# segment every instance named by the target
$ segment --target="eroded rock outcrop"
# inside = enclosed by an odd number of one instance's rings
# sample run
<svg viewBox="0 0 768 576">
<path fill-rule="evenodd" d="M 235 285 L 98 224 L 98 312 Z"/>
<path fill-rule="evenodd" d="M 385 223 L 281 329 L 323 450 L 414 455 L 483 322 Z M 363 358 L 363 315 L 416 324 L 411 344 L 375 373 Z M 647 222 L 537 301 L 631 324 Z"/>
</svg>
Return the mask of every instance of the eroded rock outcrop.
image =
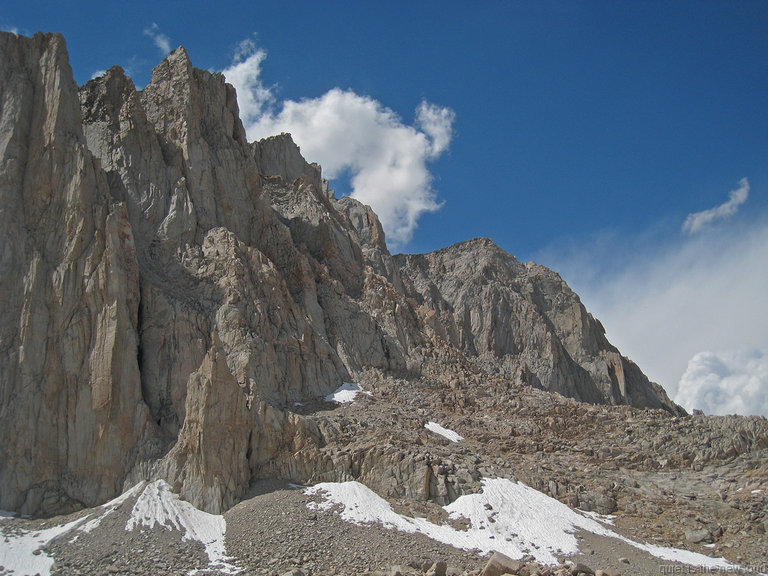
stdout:
<svg viewBox="0 0 768 576">
<path fill-rule="evenodd" d="M 118 67 L 78 89 L 74 83 L 62 37 L 38 34 L 31 39 L 0 33 L 0 381 L 0 507 L 31 513 L 52 513 L 102 502 L 136 479 L 163 477 L 197 507 L 216 512 L 233 505 L 255 478 L 281 476 L 301 481 L 310 478 L 359 478 L 389 493 L 450 500 L 454 495 L 428 458 L 384 450 L 369 443 L 353 455 L 344 454 L 342 436 L 321 426 L 312 413 L 292 410 L 297 403 L 311 403 L 366 371 L 419 376 L 438 351 L 474 368 L 583 400 L 677 410 L 666 395 L 606 341 L 602 330 L 556 273 L 520 262 L 483 239 L 422 256 L 390 256 L 376 213 L 352 198 L 334 198 L 317 165 L 306 163 L 288 134 L 249 144 L 239 118 L 235 91 L 221 75 L 195 69 L 181 47 L 154 69 L 151 82 L 140 92 Z"/>
<path fill-rule="evenodd" d="M 537 264 L 519 262 L 488 239 L 474 239 L 428 254 L 395 256 L 401 276 L 408 279 L 407 293 L 420 304 L 435 312 L 433 327 L 439 335 L 453 346 L 478 359 L 487 369 L 508 378 L 591 403 L 626 404 L 638 407 L 660 408 L 675 412 L 680 409 L 630 361 L 607 341 L 603 326 L 589 314 L 578 298 L 557 273 Z"/>
</svg>

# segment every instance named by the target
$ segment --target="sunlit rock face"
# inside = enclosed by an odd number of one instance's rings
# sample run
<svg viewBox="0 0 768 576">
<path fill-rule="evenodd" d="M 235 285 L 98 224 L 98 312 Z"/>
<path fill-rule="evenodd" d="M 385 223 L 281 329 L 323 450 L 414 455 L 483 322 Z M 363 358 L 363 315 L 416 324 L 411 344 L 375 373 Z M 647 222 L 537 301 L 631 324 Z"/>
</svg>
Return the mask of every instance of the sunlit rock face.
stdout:
<svg viewBox="0 0 768 576">
<path fill-rule="evenodd" d="M 0 487 L 0 507 L 32 514 L 51 514 L 105 502 L 134 480 L 163 478 L 196 507 L 216 513 L 235 504 L 255 478 L 273 476 L 302 480 L 316 477 L 363 478 L 371 485 L 424 486 L 424 468 L 383 452 L 353 465 L 328 447 L 329 436 L 310 414 L 297 415 L 292 406 L 323 397 L 369 370 L 417 378 L 437 350 L 476 365 L 478 370 L 593 403 L 624 404 L 678 411 L 663 392 L 606 341 L 602 328 L 555 273 L 533 264 L 522 264 L 487 240 L 475 240 L 427 255 L 393 257 L 387 250 L 382 226 L 371 209 L 350 198 L 335 199 L 316 164 L 307 164 L 288 134 L 248 144 L 238 113 L 236 94 L 221 75 L 194 69 L 184 48 L 177 49 L 154 69 L 151 82 L 139 92 L 119 67 L 79 88 L 74 83 L 63 38 L 40 34 L 31 39 L 0 32 Z M 386 472 L 399 465 L 403 474 Z"/>
<path fill-rule="evenodd" d="M 589 314 L 576 295 L 556 272 L 534 263 L 521 263 L 488 239 L 474 239 L 432 253 L 420 255 L 399 255 L 394 257 L 401 276 L 406 279 L 406 292 L 422 305 L 435 312 L 432 324 L 440 335 L 454 347 L 475 358 L 487 370 L 510 379 L 591 403 L 626 404 L 638 407 L 659 408 L 675 412 L 679 410 L 659 386 L 649 381 L 639 368 L 607 341 L 603 326 Z"/>
</svg>

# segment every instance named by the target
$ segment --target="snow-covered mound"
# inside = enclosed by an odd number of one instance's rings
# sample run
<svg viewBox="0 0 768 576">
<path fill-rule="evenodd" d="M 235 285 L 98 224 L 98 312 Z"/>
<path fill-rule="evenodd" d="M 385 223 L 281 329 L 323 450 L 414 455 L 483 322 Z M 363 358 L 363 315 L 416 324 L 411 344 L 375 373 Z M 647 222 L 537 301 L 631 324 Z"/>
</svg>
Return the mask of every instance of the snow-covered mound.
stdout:
<svg viewBox="0 0 768 576">
<path fill-rule="evenodd" d="M 148 484 L 140 483 L 118 497 L 96 509 L 91 513 L 64 524 L 37 531 L 16 530 L 0 540 L 0 573 L 16 576 L 49 576 L 55 560 L 44 550 L 54 539 L 67 537 L 70 543 L 76 541 L 82 533 L 90 533 L 97 530 L 104 518 L 113 513 L 128 499 L 137 498 L 125 527 L 126 531 L 149 528 L 160 527 L 184 532 L 183 541 L 194 540 L 203 543 L 210 564 L 201 570 L 191 571 L 190 575 L 211 570 L 226 574 L 236 574 L 242 570 L 234 563 L 234 559 L 226 554 L 225 543 L 226 522 L 222 516 L 209 514 L 195 508 L 172 493 L 170 485 L 160 480 Z"/>
<path fill-rule="evenodd" d="M 199 510 L 173 493 L 170 486 L 161 479 L 147 485 L 133 507 L 131 517 L 125 526 L 128 531 L 143 527 L 151 528 L 156 525 L 185 532 L 183 540 L 196 540 L 203 544 L 210 563 L 208 569 L 234 575 L 241 570 L 236 565 L 231 563 L 234 559 L 226 554 L 225 543 L 226 522 L 223 516 L 210 514 Z"/>
<path fill-rule="evenodd" d="M 605 525 L 522 483 L 500 478 L 492 479 L 485 478 L 482 493 L 462 496 L 444 508 L 452 519 L 467 518 L 470 523 L 467 530 L 458 530 L 449 525 L 437 525 L 423 518 L 412 518 L 396 513 L 388 502 L 360 483 L 354 482 L 318 484 L 306 490 L 307 495 L 321 494 L 325 500 L 320 503 L 309 503 L 310 507 L 325 510 L 340 506 L 342 519 L 357 524 L 380 523 L 388 528 L 410 533 L 420 533 L 446 544 L 467 550 L 478 550 L 482 555 L 496 550 L 516 560 L 530 553 L 539 563 L 557 564 L 559 557 L 579 553 L 576 531 L 583 530 L 602 536 L 621 540 L 658 558 L 711 569 L 734 570 L 736 566 L 721 558 L 713 558 L 689 551 L 638 543 L 615 532 Z"/>
</svg>

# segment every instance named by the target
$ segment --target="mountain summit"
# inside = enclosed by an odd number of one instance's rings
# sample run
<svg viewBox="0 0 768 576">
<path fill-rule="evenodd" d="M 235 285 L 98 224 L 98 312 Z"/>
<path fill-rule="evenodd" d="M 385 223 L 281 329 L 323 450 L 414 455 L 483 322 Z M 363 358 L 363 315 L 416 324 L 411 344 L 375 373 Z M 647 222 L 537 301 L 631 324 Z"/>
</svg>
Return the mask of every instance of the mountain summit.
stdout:
<svg viewBox="0 0 768 576">
<path fill-rule="evenodd" d="M 700 567 L 731 571 L 739 561 L 757 572 L 768 553 L 768 423 L 764 418 L 689 416 L 606 339 L 604 329 L 557 273 L 536 264 L 520 262 L 488 239 L 473 239 L 425 255 L 390 254 L 377 214 L 351 197 L 336 198 L 318 165 L 307 162 L 288 133 L 248 143 L 239 116 L 236 93 L 222 75 L 195 69 L 183 47 L 174 51 L 154 69 L 151 82 L 140 91 L 118 66 L 80 87 L 75 84 L 62 36 L 0 34 L 0 508 L 32 516 L 68 515 L 58 519 L 0 517 L 0 573 L 49 574 L 55 561 L 55 574 L 155 573 L 352 574 L 395 564 L 386 574 L 595 574 L 584 562 L 596 562 L 626 576 Z"/>
<path fill-rule="evenodd" d="M 466 365 L 476 373 L 590 402 L 682 411 L 606 340 L 603 329 L 556 273 L 537 265 L 521 263 L 487 239 L 472 240 L 427 255 L 390 255 L 380 223 L 370 208 L 349 197 L 334 198 L 317 165 L 307 163 L 287 133 L 249 144 L 240 121 L 235 91 L 222 76 L 193 68 L 183 47 L 176 50 L 154 69 L 151 82 L 140 92 L 117 66 L 79 89 L 74 82 L 62 37 L 39 34 L 30 39 L 3 32 L 0 36 L 0 232 L 2 236 L 0 350 L 0 507 L 32 514 L 48 514 L 101 504 L 136 479 L 165 479 L 197 507 L 217 513 L 235 504 L 253 480 L 271 475 L 304 482 L 327 474 L 361 476 L 366 470 L 345 470 L 321 452 L 326 440 L 311 418 L 294 409 L 329 394 L 345 382 L 361 382 L 372 374 L 410 379 L 426 377 L 442 356 L 443 378 L 465 381 Z"/>
</svg>

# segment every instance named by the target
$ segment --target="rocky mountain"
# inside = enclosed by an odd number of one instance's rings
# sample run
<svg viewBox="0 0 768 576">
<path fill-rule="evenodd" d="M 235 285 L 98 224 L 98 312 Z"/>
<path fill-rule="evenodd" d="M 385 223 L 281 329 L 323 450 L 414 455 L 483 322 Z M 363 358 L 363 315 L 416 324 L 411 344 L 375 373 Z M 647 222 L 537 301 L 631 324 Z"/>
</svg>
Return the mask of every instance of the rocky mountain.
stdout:
<svg viewBox="0 0 768 576">
<path fill-rule="evenodd" d="M 79 89 L 74 83 L 63 38 L 53 34 L 25 38 L 1 34 L 0 184 L 2 251 L 0 286 L 3 313 L 0 323 L 0 443 L 0 506 L 32 514 L 60 512 L 101 503 L 138 478 L 166 478 L 194 505 L 216 513 L 235 504 L 253 479 L 273 475 L 306 481 L 334 468 L 316 452 L 326 441 L 311 420 L 292 411 L 293 404 L 324 396 L 346 381 L 358 381 L 365 371 L 422 376 L 426 359 L 439 350 L 461 355 L 487 373 L 591 403 L 623 404 L 681 413 L 679 408 L 606 340 L 603 329 L 556 273 L 531 263 L 522 264 L 488 240 L 474 240 L 427 255 L 390 255 L 376 214 L 350 197 L 334 198 L 317 165 L 307 163 L 287 134 L 248 144 L 239 116 L 235 92 L 222 76 L 195 69 L 181 47 L 154 69 L 151 82 L 140 92 L 117 66 Z"/>
<path fill-rule="evenodd" d="M 589 458 L 620 458 L 623 444 L 635 446 L 622 465 L 643 472 L 669 466 L 696 469 L 741 457 L 743 469 L 768 447 L 765 420 L 736 419 L 727 425 L 708 420 L 679 429 L 685 413 L 606 339 L 604 329 L 556 273 L 533 263 L 521 263 L 487 239 L 475 239 L 424 255 L 390 255 L 377 214 L 351 197 L 336 198 L 317 165 L 308 163 L 287 133 L 249 144 L 238 115 L 236 94 L 223 76 L 194 68 L 182 47 L 154 68 L 151 82 L 141 91 L 118 67 L 78 88 L 73 79 L 63 38 L 42 33 L 30 38 L 0 32 L 0 508 L 32 515 L 67 513 L 102 504 L 138 482 L 162 480 L 195 507 L 218 515 L 242 501 L 255 481 L 272 478 L 301 482 L 357 480 L 384 496 L 442 505 L 478 491 L 487 474 L 520 478 L 566 503 L 607 513 L 621 506 L 627 474 L 582 477 Z M 436 417 L 472 433 L 475 442 L 454 452 L 423 431 L 426 420 Z M 343 384 L 372 393 L 359 409 L 335 408 L 323 399 Z M 534 455 L 561 452 L 567 474 L 543 468 Z M 571 422 L 589 420 L 574 432 Z"/>
</svg>

